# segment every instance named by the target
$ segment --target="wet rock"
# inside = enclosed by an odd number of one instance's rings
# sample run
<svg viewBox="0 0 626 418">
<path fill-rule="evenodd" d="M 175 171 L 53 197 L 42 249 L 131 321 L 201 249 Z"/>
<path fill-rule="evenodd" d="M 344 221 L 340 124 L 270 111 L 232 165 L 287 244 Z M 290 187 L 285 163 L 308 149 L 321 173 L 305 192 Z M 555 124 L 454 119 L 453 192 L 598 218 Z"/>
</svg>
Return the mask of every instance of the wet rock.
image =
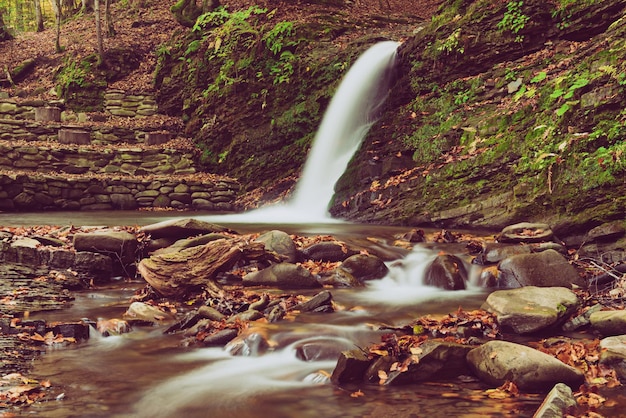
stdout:
<svg viewBox="0 0 626 418">
<path fill-rule="evenodd" d="M 533 416 L 533 418 L 559 418 L 564 417 L 567 409 L 578 405 L 570 387 L 562 383 L 557 383 L 548 394 L 538 409 Z"/>
<path fill-rule="evenodd" d="M 238 330 L 236 329 L 227 328 L 216 332 L 206 337 L 202 341 L 203 346 L 224 346 L 235 338 L 236 338 L 238 334 Z"/>
<path fill-rule="evenodd" d="M 514 332 L 520 334 L 533 333 L 557 325 L 570 315 L 577 308 L 579 301 L 575 293 L 563 287 L 541 288 L 533 286 L 528 286 L 523 288 L 495 291 L 488 296 L 482 308 L 496 315 L 498 323 L 501 327 L 510 329 Z"/>
<path fill-rule="evenodd" d="M 119 335 L 130 332 L 132 328 L 127 321 L 113 318 L 115 319 L 102 320 L 98 320 L 96 327 L 100 334 L 104 336 L 110 336 Z"/>
<path fill-rule="evenodd" d="M 505 227 L 501 232 L 497 238 L 499 242 L 520 243 L 534 243 L 544 241 L 550 241 L 553 237 L 553 232 L 549 225 L 540 223 L 530 223 L 524 222 Z"/>
<path fill-rule="evenodd" d="M 392 385 L 398 385 L 431 380 L 450 379 L 469 373 L 466 357 L 470 350 L 474 348 L 473 346 L 441 341 L 428 341 L 418 347 L 414 354 L 419 360 L 410 364 L 405 372 L 398 371 L 386 370 L 387 378 L 385 384 Z"/>
<path fill-rule="evenodd" d="M 113 265 L 112 260 L 109 256 L 101 254 L 83 251 L 75 253 L 73 269 L 78 272 L 81 277 L 98 280 L 105 280 L 111 278 L 113 271 Z"/>
<path fill-rule="evenodd" d="M 334 311 L 332 304 L 332 295 L 329 291 L 325 290 L 317 294 L 307 301 L 298 304 L 293 307 L 293 310 L 297 310 L 303 312 L 320 312 L 322 309 L 326 312 L 328 308 L 330 308 L 330 312 Z"/>
<path fill-rule="evenodd" d="M 397 238 L 410 242 L 411 243 L 416 243 L 425 242 L 425 234 L 423 230 L 419 229 L 413 229 L 408 232 L 404 234 Z"/>
<path fill-rule="evenodd" d="M 363 283 L 347 271 L 340 268 L 336 268 L 326 275 L 321 276 L 320 283 L 325 286 L 331 286 L 337 288 L 347 288 L 358 287 L 363 286 Z"/>
<path fill-rule="evenodd" d="M 581 287 L 587 286 L 580 277 L 575 269 L 562 255 L 555 251 L 550 249 L 539 253 L 515 255 L 504 260 L 500 263 L 498 267 L 501 273 L 499 276 L 498 285 L 501 288 L 514 288 L 526 286 L 532 286 L 549 287 L 560 286 L 570 288 L 574 285 Z"/>
<path fill-rule="evenodd" d="M 178 239 L 187 238 L 192 236 L 213 233 L 232 232 L 227 228 L 214 224 L 191 218 L 187 218 L 185 219 L 180 219 L 168 220 L 142 227 L 140 231 L 150 235 L 153 238 L 160 238 L 164 237 Z"/>
<path fill-rule="evenodd" d="M 590 324 L 590 318 L 591 314 L 600 310 L 604 307 L 599 304 L 595 304 L 588 309 L 582 314 L 575 317 L 563 324 L 562 329 L 567 332 L 570 332 Z"/>
<path fill-rule="evenodd" d="M 86 233 L 76 233 L 73 240 L 74 248 L 78 251 L 88 251 L 110 255 L 112 254 L 124 264 L 128 264 L 134 262 L 137 257 L 136 253 L 138 245 L 135 235 L 125 231 L 119 231 L 108 230 Z"/>
<path fill-rule="evenodd" d="M 592 242 L 595 241 L 610 241 L 615 240 L 625 235 L 626 231 L 623 221 L 613 221 L 615 222 L 606 223 L 596 227 L 590 230 L 587 234 L 587 240 Z"/>
<path fill-rule="evenodd" d="M 299 265 L 288 263 L 279 263 L 262 270 L 250 273 L 244 276 L 242 280 L 244 285 L 251 286 L 259 285 L 266 286 L 277 287 L 283 289 L 299 289 L 321 287 L 319 283 L 309 270 Z"/>
<path fill-rule="evenodd" d="M 616 370 L 617 375 L 620 380 L 625 381 L 626 379 L 626 335 L 621 335 L 604 338 L 600 342 L 601 353 L 600 356 L 600 363 Z"/>
<path fill-rule="evenodd" d="M 89 339 L 89 331 L 90 325 L 84 322 L 79 322 L 75 323 L 64 323 L 55 325 L 52 330 L 55 335 L 61 335 L 67 338 L 74 338 L 78 340 L 84 340 Z"/>
<path fill-rule="evenodd" d="M 443 254 L 445 255 L 438 255 L 432 263 L 427 267 L 425 277 L 425 284 L 448 290 L 461 290 L 466 288 L 465 284 L 468 276 L 463 261 L 459 258 L 453 255 Z"/>
<path fill-rule="evenodd" d="M 475 258 L 474 263 L 483 265 L 497 263 L 511 256 L 521 254 L 531 254 L 531 248 L 526 245 L 513 245 L 493 243 L 488 243 L 485 247 L 482 253 Z"/>
<path fill-rule="evenodd" d="M 342 351 L 350 349 L 354 347 L 354 344 L 346 340 L 321 337 L 310 340 L 306 340 L 295 345 L 296 353 L 296 357 L 304 361 L 311 361 L 334 360 L 338 358 Z"/>
<path fill-rule="evenodd" d="M 337 262 L 346 260 L 349 257 L 358 254 L 358 251 L 348 248 L 345 244 L 334 241 L 324 241 L 312 245 L 303 249 L 302 253 L 306 259 L 317 261 L 332 262 Z"/>
<path fill-rule="evenodd" d="M 584 374 L 580 371 L 547 354 L 526 346 L 504 341 L 490 341 L 470 351 L 467 356 L 468 363 L 475 375 L 488 384 L 499 386 L 510 380 L 523 390 L 539 390 L 552 387 L 558 383 L 563 383 L 571 387 L 577 388 L 584 380 Z"/>
<path fill-rule="evenodd" d="M 263 243 L 268 251 L 272 251 L 284 257 L 286 262 L 291 263 L 295 263 L 297 258 L 297 252 L 295 244 L 289 235 L 283 231 L 273 230 L 259 236 L 255 241 Z"/>
<path fill-rule="evenodd" d="M 224 319 L 225 317 L 222 313 L 215 309 L 209 306 L 200 306 L 202 307 L 198 308 L 197 314 L 198 314 L 200 318 L 203 318 L 215 321 L 220 321 Z"/>
<path fill-rule="evenodd" d="M 333 383 L 338 385 L 352 382 L 358 382 L 362 381 L 365 373 L 371 362 L 365 352 L 357 349 L 357 350 L 342 351 L 338 359 L 337 364 L 331 376 L 331 380 Z"/>
<path fill-rule="evenodd" d="M 34 235 L 32 238 L 40 242 L 43 246 L 61 247 L 65 245 L 65 242 L 57 238 L 49 236 L 44 236 Z"/>
<path fill-rule="evenodd" d="M 154 324 L 166 320 L 173 319 L 171 315 L 154 306 L 152 306 L 142 302 L 133 302 L 126 311 L 123 316 L 127 321 L 145 322 Z"/>
<path fill-rule="evenodd" d="M 626 310 L 611 310 L 609 311 L 597 311 L 592 313 L 589 318 L 592 327 L 602 335 L 607 336 L 612 336 L 624 334 L 626 331 Z"/>
<path fill-rule="evenodd" d="M 246 334 L 241 334 L 227 344 L 224 349 L 227 352 L 234 356 L 244 356 L 246 357 L 257 356 L 264 353 L 269 348 L 269 344 L 264 336 L 257 332 L 252 331 Z"/>
<path fill-rule="evenodd" d="M 255 321 L 264 317 L 263 313 L 253 309 L 249 309 L 242 312 L 236 314 L 227 319 L 226 323 L 234 323 L 238 321 L 247 322 Z"/>
<path fill-rule="evenodd" d="M 338 268 L 347 272 L 361 282 L 369 280 L 381 279 L 387 274 L 388 269 L 384 262 L 378 257 L 374 255 L 364 254 L 357 254 L 346 258 Z"/>
</svg>

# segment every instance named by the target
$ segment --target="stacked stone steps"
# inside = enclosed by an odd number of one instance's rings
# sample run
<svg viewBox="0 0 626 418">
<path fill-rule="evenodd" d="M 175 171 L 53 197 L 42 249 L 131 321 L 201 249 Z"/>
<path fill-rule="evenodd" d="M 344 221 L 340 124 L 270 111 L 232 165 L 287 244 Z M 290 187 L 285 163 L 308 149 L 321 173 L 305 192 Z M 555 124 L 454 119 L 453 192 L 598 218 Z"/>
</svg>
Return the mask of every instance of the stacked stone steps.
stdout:
<svg viewBox="0 0 626 418">
<path fill-rule="evenodd" d="M 0 98 L 0 211 L 73 210 L 104 210 L 145 208 L 156 207 L 221 211 L 232 211 L 239 186 L 235 180 L 198 172 L 196 167 L 197 151 L 183 140 L 175 141 L 177 132 L 142 125 L 141 129 L 87 122 L 85 116 L 78 116 L 86 121 L 61 122 L 62 112 L 60 103 L 26 102 Z M 126 96 L 117 90 L 113 96 L 121 99 L 107 99 L 107 107 L 122 106 L 131 118 L 130 109 L 135 109 L 135 117 L 145 113 L 148 105 L 140 100 L 142 96 L 131 96 L 133 105 L 125 104 Z"/>
</svg>

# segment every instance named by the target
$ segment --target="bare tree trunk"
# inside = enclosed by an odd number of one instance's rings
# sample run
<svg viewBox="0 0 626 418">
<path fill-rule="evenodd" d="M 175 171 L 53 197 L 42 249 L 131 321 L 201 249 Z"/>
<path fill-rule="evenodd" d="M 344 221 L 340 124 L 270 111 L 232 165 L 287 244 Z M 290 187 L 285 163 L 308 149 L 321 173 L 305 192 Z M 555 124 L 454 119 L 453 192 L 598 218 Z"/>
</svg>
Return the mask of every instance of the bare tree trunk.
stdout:
<svg viewBox="0 0 626 418">
<path fill-rule="evenodd" d="M 4 22 L 2 14 L 2 12 L 0 9 L 0 41 L 8 40 L 12 38 L 11 34 L 8 31 Z"/>
<path fill-rule="evenodd" d="M 92 0 L 82 0 L 81 3 L 82 4 L 81 9 L 81 13 L 85 14 L 88 13 L 92 12 L 94 7 L 94 1 Z"/>
<path fill-rule="evenodd" d="M 105 0 L 105 20 L 107 32 L 107 36 L 110 37 L 114 37 L 115 35 L 115 31 L 111 14 L 111 0 Z"/>
<path fill-rule="evenodd" d="M 33 0 L 34 2 L 35 9 L 36 25 L 37 26 L 36 31 L 39 32 L 43 32 L 44 30 L 44 23 L 40 0 Z"/>
<path fill-rule="evenodd" d="M 60 31 L 62 14 L 61 5 L 61 0 L 50 0 L 55 16 L 56 20 L 56 32 L 55 47 L 55 51 L 58 53 L 62 52 L 62 48 L 60 44 Z"/>
<path fill-rule="evenodd" d="M 94 7 L 96 26 L 97 45 L 98 49 L 98 62 L 100 65 L 103 61 L 104 50 L 103 49 L 103 41 L 101 25 L 101 17 L 100 13 L 99 0 L 95 0 Z"/>
</svg>

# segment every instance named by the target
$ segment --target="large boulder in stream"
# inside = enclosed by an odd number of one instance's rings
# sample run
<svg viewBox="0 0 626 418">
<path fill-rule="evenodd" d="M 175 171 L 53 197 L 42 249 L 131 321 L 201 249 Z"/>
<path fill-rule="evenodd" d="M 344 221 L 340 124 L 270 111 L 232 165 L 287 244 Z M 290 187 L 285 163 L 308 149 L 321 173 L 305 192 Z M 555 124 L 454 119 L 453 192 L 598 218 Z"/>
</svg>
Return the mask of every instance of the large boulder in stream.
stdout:
<svg viewBox="0 0 626 418">
<path fill-rule="evenodd" d="M 477 377 L 489 384 L 499 386 L 508 381 L 515 383 L 520 389 L 529 390 L 537 390 L 548 389 L 559 383 L 564 383 L 571 387 L 576 388 L 584 382 L 584 375 L 580 370 L 576 369 L 545 353 L 523 345 L 504 341 L 490 341 L 470 351 L 467 356 L 468 364 Z"/>
<path fill-rule="evenodd" d="M 433 286 L 447 290 L 462 290 L 466 288 L 466 282 L 468 278 L 467 271 L 462 260 L 456 256 L 447 254 L 438 255 L 426 269 L 425 280 L 425 285 Z"/>
<path fill-rule="evenodd" d="M 496 315 L 497 322 L 502 328 L 509 329 L 518 334 L 532 333 L 556 326 L 565 320 L 579 306 L 579 300 L 575 293 L 568 289 L 562 287 L 544 288 L 529 286 L 523 288 L 493 291 L 487 298 L 482 308 Z"/>
<path fill-rule="evenodd" d="M 549 249 L 538 253 L 514 255 L 501 261 L 498 267 L 501 273 L 498 280 L 498 287 L 503 288 L 516 288 L 526 286 L 530 286 L 551 287 L 558 286 L 570 288 L 574 285 L 581 287 L 587 286 L 584 281 L 578 274 L 575 268 L 558 252 L 552 249 Z"/>
<path fill-rule="evenodd" d="M 297 256 L 297 252 L 295 244 L 291 238 L 286 232 L 278 230 L 272 230 L 261 235 L 254 241 L 263 243 L 268 251 L 272 251 L 284 257 L 286 262 L 291 263 L 296 262 Z"/>
<path fill-rule="evenodd" d="M 337 262 L 346 260 L 349 257 L 358 254 L 359 251 L 350 248 L 344 243 L 336 241 L 323 241 L 311 245 L 303 249 L 302 252 L 304 258 L 315 261 L 332 262 Z"/>
<path fill-rule="evenodd" d="M 136 236 L 126 231 L 105 230 L 93 232 L 75 233 L 73 240 L 73 244 L 76 251 L 88 251 L 110 255 L 112 255 L 123 264 L 128 264 L 134 262 L 137 257 L 138 242 Z"/>
</svg>

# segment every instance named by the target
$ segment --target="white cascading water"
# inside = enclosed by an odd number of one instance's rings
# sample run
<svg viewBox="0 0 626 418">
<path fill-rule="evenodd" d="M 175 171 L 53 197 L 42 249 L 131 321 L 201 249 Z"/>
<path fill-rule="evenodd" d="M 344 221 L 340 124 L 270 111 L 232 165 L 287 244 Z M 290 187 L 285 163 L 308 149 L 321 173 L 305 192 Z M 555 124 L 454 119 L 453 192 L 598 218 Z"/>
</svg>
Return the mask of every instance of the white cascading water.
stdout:
<svg viewBox="0 0 626 418">
<path fill-rule="evenodd" d="M 293 198 L 287 203 L 270 206 L 240 214 L 200 217 L 204 220 L 220 222 L 253 223 L 325 223 L 333 221 L 327 210 L 334 193 L 334 185 L 342 174 L 370 128 L 387 96 L 390 79 L 390 71 L 393 67 L 399 42 L 385 41 L 374 45 L 361 55 L 345 76 L 326 111 L 315 137 L 300 179 L 296 186 Z"/>
</svg>

